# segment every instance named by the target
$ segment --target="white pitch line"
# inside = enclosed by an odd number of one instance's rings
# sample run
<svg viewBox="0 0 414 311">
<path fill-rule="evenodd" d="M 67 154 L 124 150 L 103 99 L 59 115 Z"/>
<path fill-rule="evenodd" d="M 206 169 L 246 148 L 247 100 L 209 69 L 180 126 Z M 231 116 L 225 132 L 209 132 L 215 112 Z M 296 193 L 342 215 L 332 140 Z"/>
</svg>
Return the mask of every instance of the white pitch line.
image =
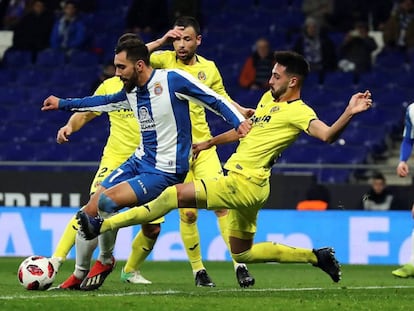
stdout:
<svg viewBox="0 0 414 311">
<path fill-rule="evenodd" d="M 252 288 L 248 289 L 233 289 L 209 290 L 204 292 L 184 291 L 171 290 L 159 291 L 141 291 L 122 293 L 108 293 L 90 292 L 86 293 L 79 290 L 77 297 L 90 297 L 91 295 L 99 297 L 118 297 L 142 295 L 168 295 L 187 294 L 195 295 L 212 293 L 235 292 L 289 292 L 312 291 L 323 291 L 346 290 L 367 290 L 390 289 L 414 289 L 414 286 L 363 286 L 351 287 L 343 286 L 345 287 L 324 288 L 320 287 L 298 288 L 272 288 L 256 289 Z M 50 295 L 42 294 L 44 295 L 30 295 L 32 296 L 22 295 L 0 296 L 0 300 L 27 299 L 25 300 L 45 298 L 57 298 L 74 297 L 74 295 L 62 292 L 56 295 L 57 291 L 53 291 Z M 39 291 L 33 291 L 34 293 Z"/>
</svg>

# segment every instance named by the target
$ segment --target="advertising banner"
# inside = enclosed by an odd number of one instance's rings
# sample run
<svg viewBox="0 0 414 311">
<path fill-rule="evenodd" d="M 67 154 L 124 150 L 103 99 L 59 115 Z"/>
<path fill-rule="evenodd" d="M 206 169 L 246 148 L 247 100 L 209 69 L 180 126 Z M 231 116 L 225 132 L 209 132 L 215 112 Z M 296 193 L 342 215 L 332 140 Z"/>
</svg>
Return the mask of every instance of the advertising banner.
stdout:
<svg viewBox="0 0 414 311">
<path fill-rule="evenodd" d="M 339 261 L 344 264 L 401 264 L 408 261 L 411 251 L 411 233 L 413 226 L 410 212 L 400 211 L 376 212 L 352 211 L 324 211 L 262 210 L 259 215 L 258 222 L 258 231 L 255 238 L 255 242 L 268 241 L 309 248 L 317 248 L 325 246 L 331 246 L 335 248 Z M 75 208 L 27 207 L 0 207 L 0 256 L 19 256 L 38 255 L 51 256 L 68 221 L 76 212 Z M 188 260 L 179 234 L 179 218 L 176 210 L 167 215 L 166 220 L 162 225 L 161 233 L 155 246 L 148 260 L 164 261 L 177 260 Z M 213 212 L 201 210 L 199 214 L 198 226 L 200 233 L 203 260 L 230 261 L 230 256 L 221 237 L 218 229 L 216 216 Z M 130 251 L 131 243 L 140 226 L 135 226 L 121 229 L 118 234 L 115 250 L 115 257 L 120 260 L 126 259 Z M 74 258 L 73 248 L 68 258 Z"/>
</svg>

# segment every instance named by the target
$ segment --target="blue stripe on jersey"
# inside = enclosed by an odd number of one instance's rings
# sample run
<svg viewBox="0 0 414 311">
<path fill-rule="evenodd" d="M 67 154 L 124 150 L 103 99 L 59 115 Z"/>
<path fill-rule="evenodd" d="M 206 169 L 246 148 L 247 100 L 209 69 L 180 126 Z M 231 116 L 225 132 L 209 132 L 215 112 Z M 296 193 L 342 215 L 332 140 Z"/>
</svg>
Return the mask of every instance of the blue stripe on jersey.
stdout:
<svg viewBox="0 0 414 311">
<path fill-rule="evenodd" d="M 157 173 L 187 173 L 189 168 L 189 161 L 191 149 L 191 123 L 189 109 L 189 101 L 208 107 L 221 114 L 236 128 L 244 118 L 228 101 L 198 81 L 192 76 L 182 70 L 154 70 L 148 82 L 144 85 L 128 93 L 124 91 L 111 95 L 87 97 L 82 99 L 75 99 L 61 100 L 59 108 L 63 110 L 73 109 L 78 110 L 105 111 L 118 110 L 122 108 L 132 109 L 139 122 L 141 129 L 141 143 L 135 152 L 135 156 L 142 161 L 142 168 L 144 172 Z"/>
<path fill-rule="evenodd" d="M 400 148 L 400 161 L 407 161 L 411 155 L 413 147 L 414 141 L 413 123 L 414 119 L 414 104 L 410 104 L 407 108 L 405 116 L 405 125 L 403 135 L 403 139 Z"/>
<path fill-rule="evenodd" d="M 122 109 L 130 109 L 130 106 L 127 100 L 126 92 L 123 89 L 119 92 L 114 94 L 106 95 L 99 95 L 89 96 L 82 98 L 77 98 L 59 99 L 59 109 L 64 110 L 91 111 L 89 110 L 98 111 L 110 111 Z"/>
<path fill-rule="evenodd" d="M 414 120 L 411 119 L 414 115 L 412 115 L 414 112 L 414 104 L 412 104 L 407 107 L 407 108 L 405 116 L 405 126 L 403 136 L 405 138 L 410 138 L 410 139 L 414 138 L 413 127 L 413 122 Z"/>
<path fill-rule="evenodd" d="M 178 69 L 169 71 L 168 79 L 174 83 L 176 95 L 182 98 L 185 98 L 212 111 L 218 115 L 220 111 L 221 116 L 236 129 L 244 119 L 244 118 L 231 103 L 229 103 L 226 99 L 195 79 L 193 76 L 186 72 Z"/>
<path fill-rule="evenodd" d="M 157 138 L 157 134 L 154 128 L 154 118 L 151 105 L 144 104 L 146 103 L 150 103 L 150 96 L 149 92 L 147 88 L 140 88 L 136 91 L 137 99 L 137 109 L 139 117 L 140 122 L 141 138 L 141 146 L 143 147 L 145 162 L 150 162 L 151 166 L 155 166 L 155 161 L 157 152 L 158 142 Z M 145 118 L 145 114 L 149 114 L 147 118 Z"/>
<path fill-rule="evenodd" d="M 188 160 L 181 163 L 176 164 L 184 168 L 189 168 L 189 161 L 191 150 L 191 144 L 188 146 L 187 141 L 192 142 L 191 127 L 191 121 L 190 117 L 189 102 L 186 100 L 181 100 L 175 95 L 176 91 L 180 81 L 176 81 L 171 77 L 174 77 L 173 72 L 169 72 L 167 77 L 168 83 L 174 85 L 174 88 L 169 88 L 169 95 L 171 99 L 174 99 L 174 104 L 172 106 L 173 111 L 176 121 L 179 126 L 177 126 L 177 130 L 178 138 L 176 148 L 177 155 L 182 155 Z"/>
</svg>

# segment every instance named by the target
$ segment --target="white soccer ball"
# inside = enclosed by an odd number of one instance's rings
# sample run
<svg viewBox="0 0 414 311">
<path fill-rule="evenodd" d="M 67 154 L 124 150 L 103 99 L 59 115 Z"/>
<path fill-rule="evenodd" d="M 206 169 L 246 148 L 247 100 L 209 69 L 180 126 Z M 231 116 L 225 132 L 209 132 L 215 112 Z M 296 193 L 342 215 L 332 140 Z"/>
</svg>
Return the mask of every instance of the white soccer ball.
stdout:
<svg viewBox="0 0 414 311">
<path fill-rule="evenodd" d="M 45 290 L 49 288 L 52 284 L 55 278 L 57 272 L 55 268 L 48 258 L 41 256 L 31 256 L 23 260 L 18 269 L 18 279 L 21 285 L 28 290 Z"/>
</svg>

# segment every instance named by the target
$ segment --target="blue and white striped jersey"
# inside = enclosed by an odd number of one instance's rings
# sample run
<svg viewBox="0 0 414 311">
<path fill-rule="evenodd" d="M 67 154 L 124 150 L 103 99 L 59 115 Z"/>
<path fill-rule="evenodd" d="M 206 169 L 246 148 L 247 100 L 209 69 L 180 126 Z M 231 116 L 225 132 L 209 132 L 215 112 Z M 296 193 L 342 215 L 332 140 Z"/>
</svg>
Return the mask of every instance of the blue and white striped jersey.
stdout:
<svg viewBox="0 0 414 311">
<path fill-rule="evenodd" d="M 400 161 L 404 161 L 406 162 L 410 157 L 412 152 L 414 141 L 414 102 L 407 107 L 405 117 L 405 124 L 403 134 L 403 139 L 401 143 L 400 150 Z"/>
<path fill-rule="evenodd" d="M 109 111 L 123 109 L 132 109 L 140 125 L 141 145 L 135 150 L 135 156 L 139 158 L 148 172 L 185 173 L 189 170 L 189 161 L 191 154 L 191 124 L 189 110 L 189 101 L 202 105 L 220 115 L 237 129 L 244 118 L 231 103 L 198 81 L 188 73 L 178 69 L 160 69 L 154 70 L 148 82 L 142 87 L 138 87 L 128 94 L 125 90 L 112 95 L 92 96 L 81 98 L 60 99 L 59 104 L 59 109 L 77 111 Z"/>
<path fill-rule="evenodd" d="M 405 126 L 404 128 L 403 137 L 411 139 L 414 139 L 414 103 L 413 103 L 409 105 L 406 110 L 405 121 Z"/>
</svg>

